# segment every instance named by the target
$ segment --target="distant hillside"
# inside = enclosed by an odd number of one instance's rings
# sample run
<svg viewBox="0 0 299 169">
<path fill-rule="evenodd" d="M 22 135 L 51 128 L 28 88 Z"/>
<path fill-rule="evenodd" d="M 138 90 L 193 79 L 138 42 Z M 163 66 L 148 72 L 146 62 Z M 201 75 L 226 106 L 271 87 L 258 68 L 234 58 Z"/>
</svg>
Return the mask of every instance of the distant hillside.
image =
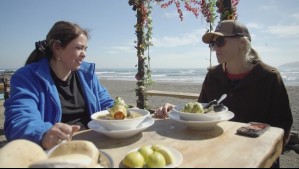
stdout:
<svg viewBox="0 0 299 169">
<path fill-rule="evenodd" d="M 296 62 L 295 62 L 284 64 L 278 67 L 299 67 L 299 61 L 298 61 Z"/>
</svg>

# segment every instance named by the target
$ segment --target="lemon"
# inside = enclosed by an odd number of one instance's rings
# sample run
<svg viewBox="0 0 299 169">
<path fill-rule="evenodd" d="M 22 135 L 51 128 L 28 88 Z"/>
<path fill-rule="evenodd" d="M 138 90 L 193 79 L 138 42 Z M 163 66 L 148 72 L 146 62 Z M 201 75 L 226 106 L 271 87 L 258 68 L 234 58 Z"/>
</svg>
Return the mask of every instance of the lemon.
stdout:
<svg viewBox="0 0 299 169">
<path fill-rule="evenodd" d="M 144 166 L 145 162 L 144 157 L 137 151 L 133 151 L 126 155 L 124 159 L 123 158 L 123 163 L 126 167 L 133 168 L 142 168 Z"/>
<path fill-rule="evenodd" d="M 161 153 L 157 152 L 153 152 L 155 153 L 150 154 L 146 160 L 146 166 L 149 168 L 162 168 L 166 166 L 166 162 L 164 157 Z"/>
<path fill-rule="evenodd" d="M 166 166 L 167 165 L 174 163 L 175 159 L 171 151 L 168 149 L 164 147 L 159 148 L 157 151 L 157 152 L 161 153 L 164 157 L 166 162 Z"/>
<path fill-rule="evenodd" d="M 150 147 L 152 146 L 146 145 L 144 146 L 143 146 L 137 150 L 139 151 L 137 152 L 140 152 L 144 158 L 146 160 L 148 157 L 150 155 L 154 152 L 152 148 Z"/>
</svg>

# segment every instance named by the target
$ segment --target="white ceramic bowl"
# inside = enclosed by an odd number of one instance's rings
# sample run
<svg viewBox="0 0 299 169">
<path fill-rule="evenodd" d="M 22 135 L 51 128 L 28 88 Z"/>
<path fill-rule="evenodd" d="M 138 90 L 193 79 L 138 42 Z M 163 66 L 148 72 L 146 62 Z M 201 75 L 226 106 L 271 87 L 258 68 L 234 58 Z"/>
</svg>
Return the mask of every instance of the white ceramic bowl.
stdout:
<svg viewBox="0 0 299 169">
<path fill-rule="evenodd" d="M 97 117 L 109 114 L 108 110 L 97 112 L 91 115 L 91 120 L 100 125 L 104 128 L 109 131 L 118 130 L 127 130 L 136 129 L 136 127 L 142 123 L 146 118 L 150 116 L 150 112 L 146 110 L 142 109 L 135 109 L 131 108 L 127 111 L 137 112 L 141 114 L 142 116 L 130 119 L 116 120 L 108 120 L 100 119 Z"/>
<path fill-rule="evenodd" d="M 219 123 L 223 121 L 227 121 L 233 118 L 234 117 L 234 113 L 229 111 L 224 111 L 226 112 L 221 113 L 220 118 L 219 120 L 209 121 L 190 121 L 182 120 L 179 114 L 174 112 L 171 112 L 169 115 L 170 119 L 171 119 L 180 123 L 187 125 L 189 128 L 197 130 L 210 130 L 214 129 L 217 125 Z"/>
<path fill-rule="evenodd" d="M 216 112 L 212 111 L 207 113 L 196 113 L 182 112 L 183 108 L 184 108 L 185 104 L 181 105 L 178 105 L 174 107 L 172 111 L 180 115 L 181 120 L 192 121 L 216 121 L 221 119 L 221 114 L 227 111 L 228 111 L 228 109 L 225 105 L 222 111 Z M 204 106 L 208 103 L 202 103 L 203 107 Z"/>
<path fill-rule="evenodd" d="M 131 137 L 139 133 L 144 130 L 153 125 L 155 120 L 150 116 L 146 118 L 141 124 L 136 127 L 136 129 L 126 130 L 118 130 L 108 131 L 100 125 L 94 122 L 95 121 L 91 121 L 88 123 L 88 127 L 93 130 L 97 132 L 101 133 L 107 136 L 108 137 L 116 139 L 122 139 Z"/>
</svg>

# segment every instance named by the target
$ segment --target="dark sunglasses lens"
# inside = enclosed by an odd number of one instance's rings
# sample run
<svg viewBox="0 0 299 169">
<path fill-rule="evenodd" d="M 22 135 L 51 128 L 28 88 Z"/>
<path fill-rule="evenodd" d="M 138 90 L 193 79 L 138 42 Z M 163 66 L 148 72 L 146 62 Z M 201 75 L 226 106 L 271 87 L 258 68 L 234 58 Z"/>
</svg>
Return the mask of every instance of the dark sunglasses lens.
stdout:
<svg viewBox="0 0 299 169">
<path fill-rule="evenodd" d="M 214 47 L 215 46 L 215 42 L 213 41 L 209 43 L 209 47 Z"/>
<path fill-rule="evenodd" d="M 223 47 L 225 43 L 224 37 L 218 37 L 215 42 L 218 47 Z"/>
</svg>

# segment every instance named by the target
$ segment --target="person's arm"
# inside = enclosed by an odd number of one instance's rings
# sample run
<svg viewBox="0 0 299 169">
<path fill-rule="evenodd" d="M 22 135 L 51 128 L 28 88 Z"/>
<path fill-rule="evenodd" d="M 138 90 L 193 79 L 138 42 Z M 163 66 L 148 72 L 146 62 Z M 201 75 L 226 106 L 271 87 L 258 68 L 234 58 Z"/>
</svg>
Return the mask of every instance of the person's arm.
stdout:
<svg viewBox="0 0 299 169">
<path fill-rule="evenodd" d="M 30 140 L 39 144 L 41 142 L 43 134 L 53 126 L 50 122 L 44 122 L 42 115 L 38 108 L 38 103 L 40 102 L 38 99 L 38 95 L 42 93 L 35 88 L 35 84 L 31 81 L 33 79 L 28 76 L 21 73 L 16 72 L 11 79 L 11 89 L 10 98 L 4 103 L 5 109 L 5 121 L 4 123 L 5 135 L 8 141 L 19 139 L 26 139 Z"/>
<path fill-rule="evenodd" d="M 288 141 L 291 128 L 293 121 L 291 109 L 290 105 L 287 91 L 285 86 L 279 74 L 277 77 L 272 83 L 271 95 L 270 112 L 270 117 L 269 121 L 270 125 L 284 129 L 284 138 L 283 142 L 284 148 Z"/>
<path fill-rule="evenodd" d="M 168 103 L 165 104 L 161 107 L 156 110 L 155 113 L 155 117 L 157 118 L 161 118 L 166 119 L 164 118 L 168 117 L 168 113 L 172 110 L 175 105 Z"/>
<path fill-rule="evenodd" d="M 107 89 L 103 86 L 102 85 L 96 75 L 94 75 L 93 78 L 95 85 L 97 88 L 98 93 L 97 93 L 100 100 L 101 109 L 104 110 L 105 110 L 112 107 L 114 104 L 114 99 L 112 99 Z"/>
<path fill-rule="evenodd" d="M 80 130 L 80 126 L 78 125 L 70 125 L 63 123 L 56 123 L 55 125 L 44 134 L 41 142 L 41 146 L 45 149 L 50 149 L 59 144 L 64 140 L 68 140 L 69 141 L 72 139 L 73 133 L 78 131 Z"/>
</svg>

